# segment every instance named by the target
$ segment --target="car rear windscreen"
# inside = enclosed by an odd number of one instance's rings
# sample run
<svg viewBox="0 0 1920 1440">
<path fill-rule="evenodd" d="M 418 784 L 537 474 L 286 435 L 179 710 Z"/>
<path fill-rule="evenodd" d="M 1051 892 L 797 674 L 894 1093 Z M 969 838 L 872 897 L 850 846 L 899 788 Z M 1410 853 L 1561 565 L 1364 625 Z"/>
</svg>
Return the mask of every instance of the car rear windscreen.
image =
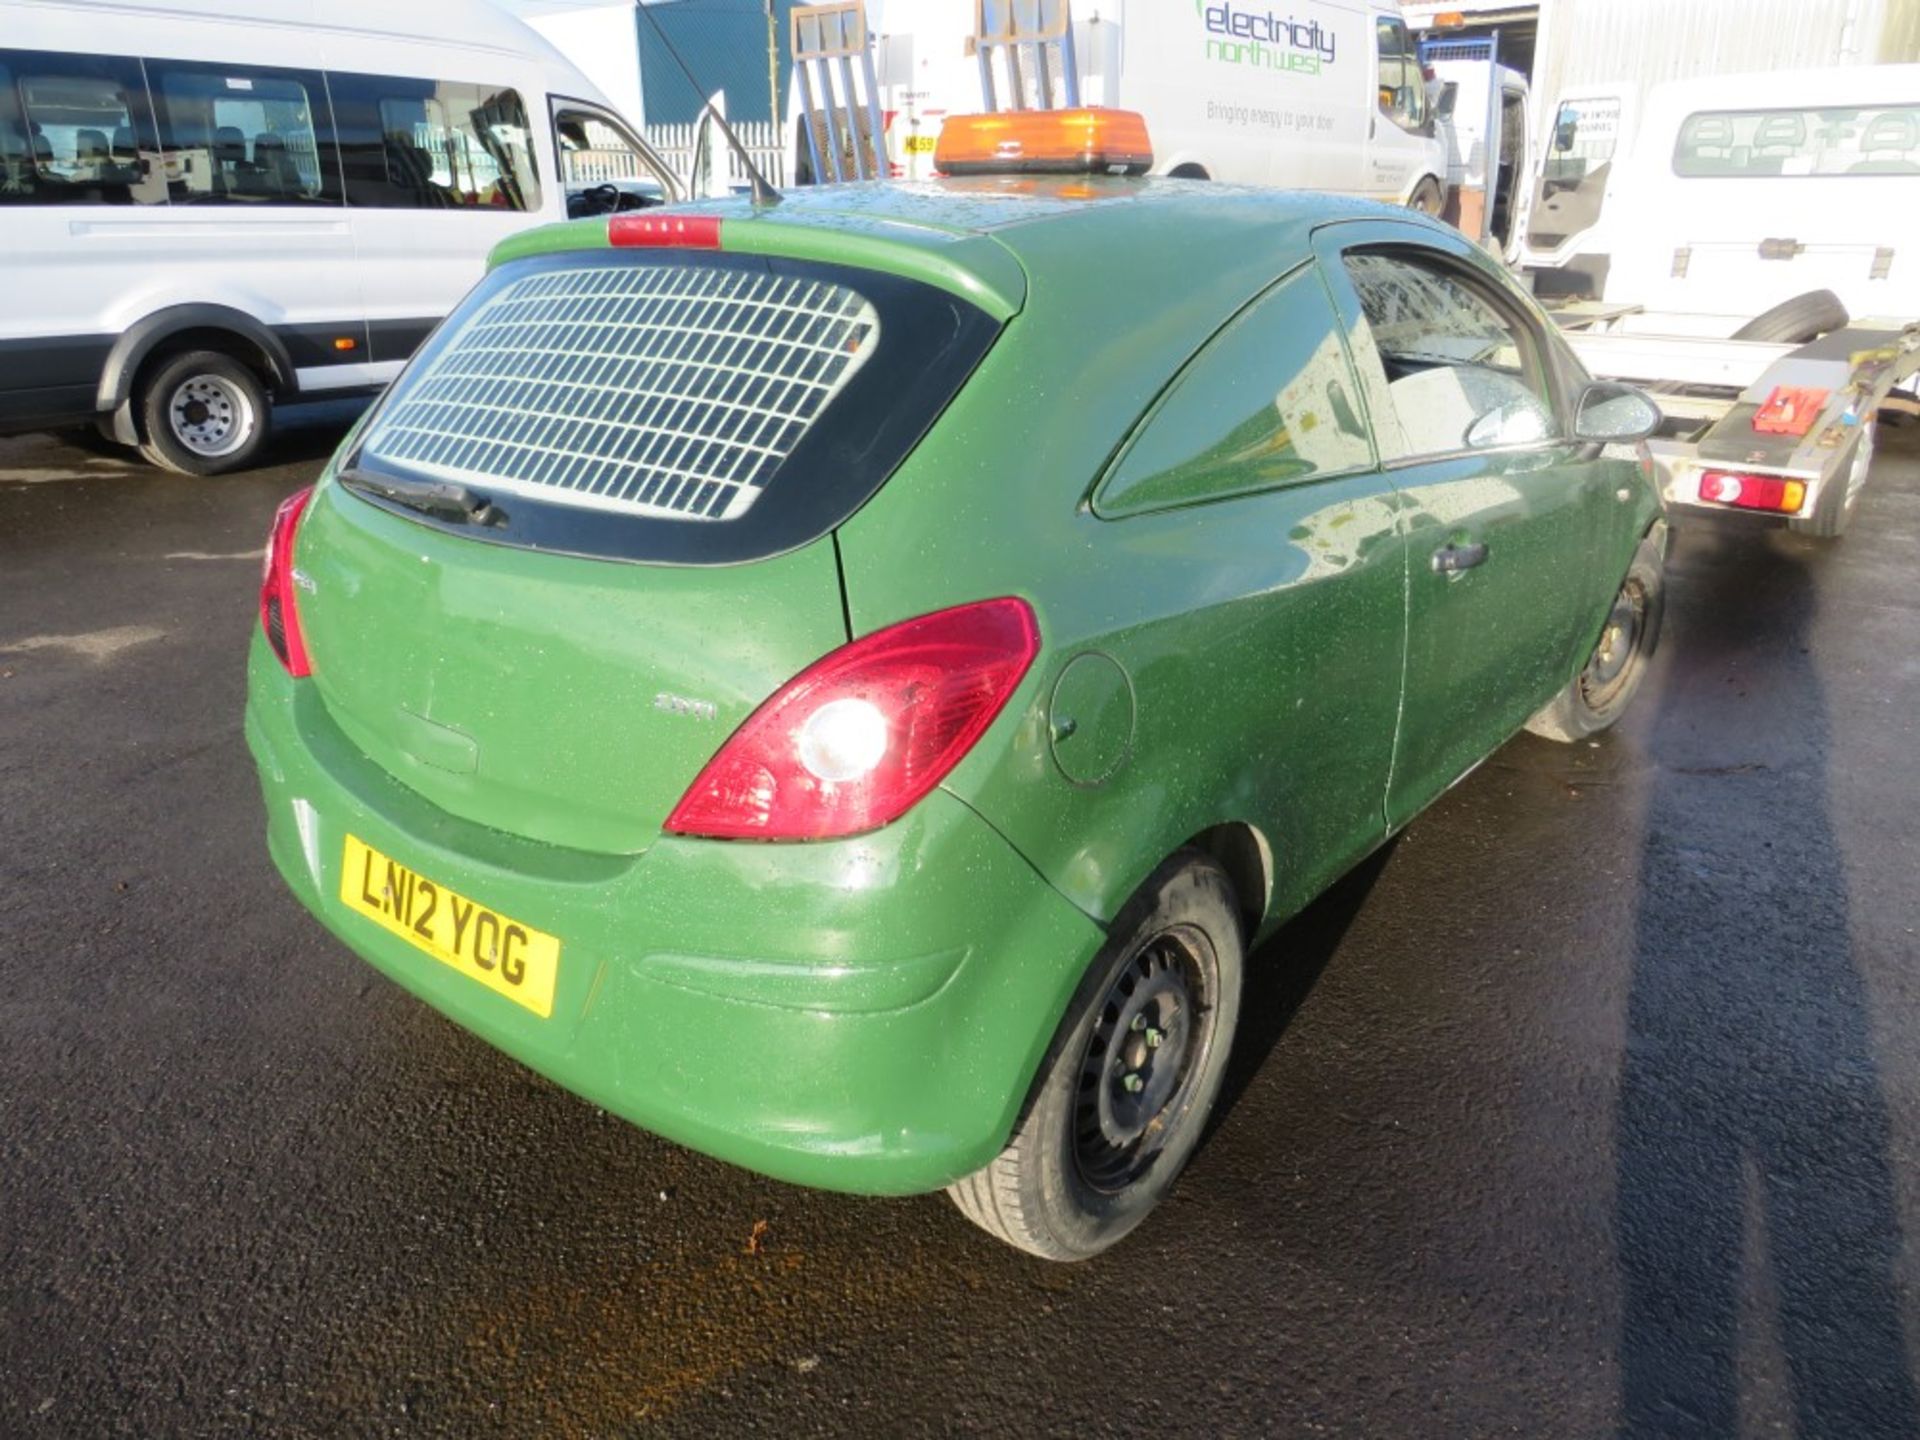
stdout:
<svg viewBox="0 0 1920 1440">
<path fill-rule="evenodd" d="M 349 466 L 364 475 L 456 485 L 486 498 L 504 518 L 476 538 L 610 557 L 701 564 L 753 559 L 804 543 L 837 524 L 879 487 L 950 399 L 999 329 L 985 312 L 938 288 L 878 272 L 765 257 L 597 251 L 524 259 L 497 270 L 457 309 L 382 402 Z"/>
</svg>

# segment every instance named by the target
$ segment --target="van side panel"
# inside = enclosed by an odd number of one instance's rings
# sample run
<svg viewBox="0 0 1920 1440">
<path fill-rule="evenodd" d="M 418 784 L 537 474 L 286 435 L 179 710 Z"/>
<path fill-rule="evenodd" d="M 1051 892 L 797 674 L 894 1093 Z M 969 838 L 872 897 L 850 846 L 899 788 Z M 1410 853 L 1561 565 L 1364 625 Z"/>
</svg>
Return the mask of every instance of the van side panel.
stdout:
<svg viewBox="0 0 1920 1440">
<path fill-rule="evenodd" d="M 487 252 L 510 233 L 566 216 L 566 192 L 552 131 L 550 97 L 559 94 L 605 107 L 596 89 L 532 30 L 483 0 L 425 0 L 398 7 L 348 0 L 323 6 L 230 0 L 198 5 L 122 0 L 105 26 L 98 5 L 46 4 L 10 11 L 0 65 L 58 80 L 89 65 L 26 56 L 83 57 L 122 76 L 127 115 L 82 113 L 101 89 L 15 86 L 17 122 L 0 99 L 0 165 L 40 186 L 0 196 L 0 267 L 10 278 L 8 303 L 0 309 L 0 430 L 81 423 L 110 410 L 125 384 L 105 385 L 103 368 L 129 330 L 190 315 L 238 314 L 254 327 L 212 327 L 201 336 L 255 364 L 277 396 L 374 388 L 386 382 L 483 270 Z M 439 111 L 375 106 L 377 159 L 349 170 L 334 125 L 355 77 L 397 77 L 415 99 L 441 85 L 464 86 Z M 510 130 L 526 154 L 530 183 L 520 206 L 503 197 L 483 152 Z M 474 117 L 476 144 L 462 157 L 431 145 L 447 118 Z M 412 190 L 385 204 L 367 194 L 390 181 Z"/>
</svg>

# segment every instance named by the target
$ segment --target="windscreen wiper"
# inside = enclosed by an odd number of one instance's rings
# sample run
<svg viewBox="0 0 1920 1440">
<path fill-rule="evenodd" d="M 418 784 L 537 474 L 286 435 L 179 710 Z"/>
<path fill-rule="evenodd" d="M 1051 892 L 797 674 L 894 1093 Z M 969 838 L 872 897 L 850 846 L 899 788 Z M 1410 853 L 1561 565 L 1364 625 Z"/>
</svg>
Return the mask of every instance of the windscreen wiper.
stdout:
<svg viewBox="0 0 1920 1440">
<path fill-rule="evenodd" d="M 493 527 L 505 526 L 508 519 L 506 512 L 489 498 L 455 482 L 407 479 L 372 474 L 363 470 L 350 468 L 339 472 L 338 480 L 351 488 L 375 495 L 421 513 L 458 522 Z"/>
</svg>

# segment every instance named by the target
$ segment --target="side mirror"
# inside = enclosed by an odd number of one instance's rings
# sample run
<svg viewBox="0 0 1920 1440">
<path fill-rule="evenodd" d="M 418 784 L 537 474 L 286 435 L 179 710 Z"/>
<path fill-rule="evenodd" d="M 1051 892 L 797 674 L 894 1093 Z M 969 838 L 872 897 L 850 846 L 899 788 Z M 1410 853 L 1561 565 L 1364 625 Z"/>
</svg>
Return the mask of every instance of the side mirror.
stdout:
<svg viewBox="0 0 1920 1440">
<path fill-rule="evenodd" d="M 1583 441 L 1599 443 L 1632 443 L 1646 438 L 1658 428 L 1663 416 L 1656 403 L 1639 389 L 1618 382 L 1600 381 L 1589 385 L 1581 395 L 1575 418 L 1575 437 Z"/>
</svg>

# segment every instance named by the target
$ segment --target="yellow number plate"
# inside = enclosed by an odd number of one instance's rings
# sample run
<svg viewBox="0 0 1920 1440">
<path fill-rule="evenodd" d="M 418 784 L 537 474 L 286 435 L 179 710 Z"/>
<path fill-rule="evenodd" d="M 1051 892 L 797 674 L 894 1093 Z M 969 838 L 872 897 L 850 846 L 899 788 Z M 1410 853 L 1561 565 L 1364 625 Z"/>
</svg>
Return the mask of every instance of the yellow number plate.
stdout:
<svg viewBox="0 0 1920 1440">
<path fill-rule="evenodd" d="M 348 906 L 443 963 L 546 1019 L 551 1014 L 561 942 L 558 938 L 525 925 L 421 876 L 349 834 L 345 841 L 340 898 Z"/>
<path fill-rule="evenodd" d="M 905 137 L 905 150 L 907 154 L 934 154 L 936 147 L 936 136 L 916 134 Z"/>
</svg>

